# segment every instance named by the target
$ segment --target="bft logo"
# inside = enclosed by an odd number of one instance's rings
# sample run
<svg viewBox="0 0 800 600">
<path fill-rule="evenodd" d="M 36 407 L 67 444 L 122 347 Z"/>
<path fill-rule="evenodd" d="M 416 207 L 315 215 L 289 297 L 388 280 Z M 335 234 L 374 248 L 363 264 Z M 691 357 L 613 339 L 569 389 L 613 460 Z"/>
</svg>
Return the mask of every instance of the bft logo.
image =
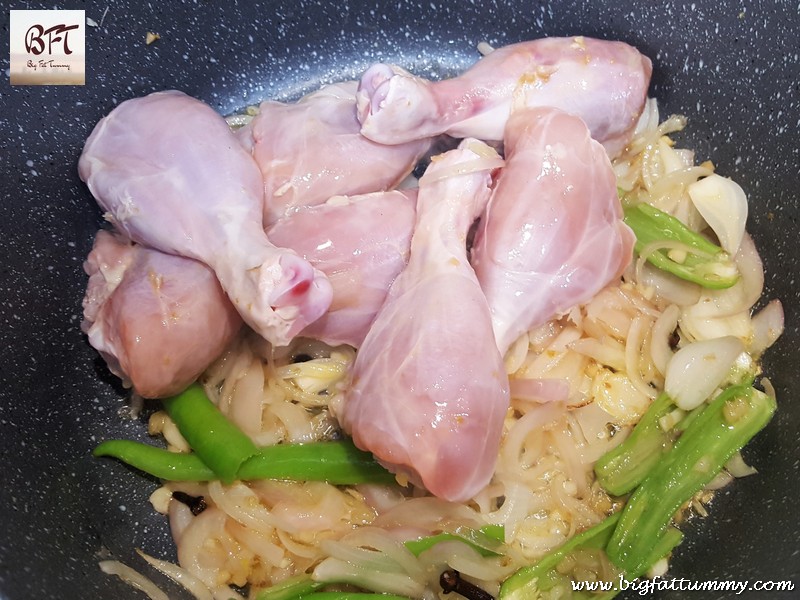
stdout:
<svg viewBox="0 0 800 600">
<path fill-rule="evenodd" d="M 62 24 L 58 24 L 45 30 L 41 24 L 35 24 L 29 28 L 25 36 L 25 45 L 27 52 L 36 55 L 41 55 L 47 49 L 48 55 L 53 55 L 53 44 L 60 43 L 63 50 L 63 55 L 69 55 L 73 53 L 68 44 L 69 31 L 79 29 L 79 24 L 70 25 Z"/>
<path fill-rule="evenodd" d="M 83 85 L 85 81 L 85 44 L 86 24 L 85 11 L 61 10 L 10 10 L 10 79 L 12 85 Z"/>
</svg>

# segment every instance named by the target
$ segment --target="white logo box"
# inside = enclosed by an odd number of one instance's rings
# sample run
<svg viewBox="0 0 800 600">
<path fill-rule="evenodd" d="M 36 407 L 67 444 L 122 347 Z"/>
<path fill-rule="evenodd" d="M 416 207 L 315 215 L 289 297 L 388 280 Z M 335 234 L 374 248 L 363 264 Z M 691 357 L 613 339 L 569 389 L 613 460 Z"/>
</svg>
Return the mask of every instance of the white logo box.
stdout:
<svg viewBox="0 0 800 600">
<path fill-rule="evenodd" d="M 11 10 L 9 31 L 10 39 L 10 84 L 15 85 L 85 85 L 85 53 L 86 19 L 84 10 Z"/>
</svg>

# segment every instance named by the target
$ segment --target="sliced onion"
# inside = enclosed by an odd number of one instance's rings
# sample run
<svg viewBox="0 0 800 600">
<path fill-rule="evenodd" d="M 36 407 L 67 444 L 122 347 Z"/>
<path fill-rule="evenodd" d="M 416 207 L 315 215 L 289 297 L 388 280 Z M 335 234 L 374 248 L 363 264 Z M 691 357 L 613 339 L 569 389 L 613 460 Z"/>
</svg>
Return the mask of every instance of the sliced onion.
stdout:
<svg viewBox="0 0 800 600">
<path fill-rule="evenodd" d="M 725 469 L 734 477 L 739 478 L 749 476 L 757 473 L 758 471 L 754 468 L 746 464 L 740 452 L 738 452 L 725 464 Z"/>
<path fill-rule="evenodd" d="M 724 469 L 718 473 L 704 488 L 706 490 L 711 491 L 715 491 L 721 489 L 726 486 L 733 481 L 734 478 L 732 474 Z"/>
<path fill-rule="evenodd" d="M 668 363 L 665 378 L 665 390 L 672 398 L 678 407 L 684 410 L 691 410 L 703 403 L 722 382 L 728 374 L 736 359 L 745 349 L 741 340 L 733 336 L 726 336 L 716 339 L 694 342 L 680 349 Z"/>
<path fill-rule="evenodd" d="M 514 422 L 506 435 L 501 451 L 503 458 L 501 462 L 515 469 L 521 468 L 521 457 L 528 439 L 539 435 L 544 428 L 560 418 L 563 414 L 565 409 L 564 405 L 559 403 L 548 403 L 548 404 L 536 406 L 527 412 L 519 419 Z"/>
<path fill-rule="evenodd" d="M 674 159 L 665 165 L 666 174 L 659 178 L 651 190 L 650 189 L 651 202 L 656 203 L 660 197 L 666 195 L 669 190 L 686 186 L 690 187 L 698 182 L 699 178 L 712 176 L 714 171 L 704 166 L 683 166 L 679 157 Z M 668 153 L 673 153 L 672 149 L 667 147 Z M 662 161 L 666 158 L 662 154 Z"/>
<path fill-rule="evenodd" d="M 163 411 L 154 414 L 151 420 L 157 416 L 161 416 L 161 428 L 160 432 L 165 439 L 170 450 L 181 453 L 187 453 L 191 452 L 191 447 L 182 435 L 173 420 Z M 158 420 L 155 427 L 158 428 Z M 148 423 L 148 428 L 151 426 Z"/>
<path fill-rule="evenodd" d="M 657 391 L 645 381 L 640 367 L 644 344 L 646 335 L 652 326 L 652 320 L 644 315 L 640 315 L 634 318 L 626 338 L 625 347 L 626 375 L 625 379 L 628 380 L 639 393 L 653 400 L 657 397 Z"/>
<path fill-rule="evenodd" d="M 612 373 L 604 368 L 593 379 L 592 393 L 598 406 L 611 416 L 617 424 L 626 424 L 638 421 L 650 405 L 650 398 L 639 390 L 626 375 L 619 373 Z"/>
<path fill-rule="evenodd" d="M 647 577 L 650 579 L 654 579 L 658 577 L 662 577 L 668 572 L 669 566 L 669 560 L 667 557 L 663 557 L 651 566 L 647 573 Z"/>
<path fill-rule="evenodd" d="M 184 533 L 193 520 L 194 516 L 189 507 L 185 504 L 177 500 L 173 499 L 169 503 L 168 511 L 169 517 L 169 522 L 171 534 L 176 543 L 179 543 Z"/>
<path fill-rule="evenodd" d="M 723 249 L 731 255 L 735 254 L 738 250 L 744 234 L 748 211 L 748 204 L 746 195 L 739 185 L 730 179 L 713 174 L 688 185 L 687 191 L 695 206 L 717 236 Z"/>
<path fill-rule="evenodd" d="M 681 316 L 680 323 L 681 330 L 689 340 L 709 340 L 727 336 L 734 336 L 746 342 L 752 338 L 752 326 L 749 312 L 741 312 L 730 316 L 715 318 L 695 318 L 685 313 Z"/>
<path fill-rule="evenodd" d="M 226 585 L 223 585 L 218 587 L 213 590 L 213 594 L 214 600 L 245 600 L 243 596 L 242 596 Z"/>
<path fill-rule="evenodd" d="M 268 509 L 260 501 L 257 495 L 251 489 L 241 482 L 237 482 L 225 487 L 218 481 L 209 482 L 208 489 L 210 498 L 218 508 L 230 517 L 245 526 L 269 536 L 273 532 L 275 525 L 275 519 Z"/>
<path fill-rule="evenodd" d="M 118 561 L 112 560 L 106 560 L 99 563 L 100 568 L 104 573 L 117 576 L 130 586 L 140 590 L 144 593 L 152 600 L 169 600 L 169 597 L 148 578 L 130 567 Z"/>
<path fill-rule="evenodd" d="M 660 116 L 656 100 L 649 97 L 635 127 L 633 139 L 629 144 L 624 155 L 621 159 L 630 161 L 635 160 L 648 149 L 651 154 L 659 139 L 663 136 L 684 129 L 687 123 L 687 117 L 680 115 L 672 115 L 659 125 Z M 622 160 L 617 159 L 617 166 Z M 646 162 L 644 156 L 641 162 Z"/>
<path fill-rule="evenodd" d="M 619 342 L 609 336 L 604 336 L 602 340 L 594 338 L 582 338 L 570 344 L 570 349 L 583 355 L 592 358 L 601 364 L 622 372 L 625 368 L 625 357 L 624 346 Z"/>
<path fill-rule="evenodd" d="M 209 507 L 192 520 L 186 529 L 177 545 L 179 564 L 210 587 L 216 584 L 219 571 L 222 567 L 218 560 L 210 561 L 206 549 L 210 540 L 218 540 L 228 535 L 224 528 L 226 519 L 226 514 L 215 508 Z"/>
<path fill-rule="evenodd" d="M 637 279 L 640 285 L 651 288 L 655 291 L 656 295 L 670 303 L 680 306 L 689 306 L 697 303 L 701 295 L 701 289 L 699 285 L 680 279 L 648 264 L 643 264 L 637 272 Z"/>
<path fill-rule="evenodd" d="M 766 377 L 761 377 L 761 384 L 763 388 L 765 393 L 770 397 L 774 399 L 778 399 L 777 398 L 776 390 L 770 380 Z"/>
<path fill-rule="evenodd" d="M 753 336 L 750 346 L 750 351 L 757 356 L 761 354 L 774 343 L 783 332 L 784 328 L 784 313 L 781 302 L 776 299 L 770 302 L 752 318 Z"/>
<path fill-rule="evenodd" d="M 753 336 L 753 328 L 750 317 L 751 308 L 759 299 L 763 290 L 764 279 L 763 266 L 757 251 L 749 235 L 745 233 L 735 260 L 742 278 L 728 290 L 705 290 L 695 305 L 685 308 L 680 318 L 681 328 L 693 339 L 702 340 L 734 334 L 748 344 Z"/>
<path fill-rule="evenodd" d="M 254 357 L 250 365 L 237 378 L 229 399 L 228 411 L 226 416 L 248 435 L 256 435 L 262 430 L 262 406 L 264 399 L 264 371 L 262 362 L 259 357 Z"/>
<path fill-rule="evenodd" d="M 672 430 L 686 415 L 686 411 L 679 408 L 676 408 L 660 418 L 659 421 L 659 425 L 663 431 L 667 432 Z"/>
<path fill-rule="evenodd" d="M 595 401 L 586 405 L 573 410 L 570 413 L 577 423 L 588 445 L 592 445 L 602 442 L 611 438 L 608 426 L 613 420 L 610 415 L 601 408 Z"/>
<path fill-rule="evenodd" d="M 482 516 L 468 505 L 451 503 L 432 496 L 408 498 L 396 502 L 394 506 L 376 519 L 373 524 L 384 529 L 393 530 L 401 529 L 410 525 L 429 532 L 441 529 L 445 522 L 458 523 L 477 528 L 483 524 Z"/>
<path fill-rule="evenodd" d="M 513 573 L 514 567 L 510 562 L 490 561 L 485 560 L 479 553 L 469 546 L 454 540 L 449 540 L 435 545 L 424 553 L 420 558 L 420 562 L 425 566 L 431 566 L 430 571 L 435 574 L 438 582 L 438 574 L 445 568 L 455 569 L 462 575 L 474 580 L 481 588 L 486 589 L 495 581 L 504 579 Z"/>
<path fill-rule="evenodd" d="M 761 296 L 763 290 L 764 280 L 763 264 L 752 240 L 749 235 L 745 234 L 735 257 L 735 261 L 741 276 L 739 281 L 733 287 L 723 290 L 705 290 L 696 305 L 689 309 L 693 317 L 716 318 L 734 315 L 751 309 Z"/>
<path fill-rule="evenodd" d="M 691 162 L 687 165 L 684 161 L 684 156 L 678 153 L 673 147 L 669 138 L 665 136 L 660 139 L 658 143 L 661 161 L 665 175 L 692 166 Z M 661 180 L 655 185 L 658 186 Z"/>
<path fill-rule="evenodd" d="M 677 326 L 680 310 L 676 304 L 670 304 L 657 319 L 651 332 L 650 351 L 653 363 L 658 371 L 663 375 L 666 373 L 666 368 L 673 355 L 672 350 L 670 346 L 669 339 Z"/>
<path fill-rule="evenodd" d="M 293 443 L 301 443 L 314 441 L 314 433 L 312 425 L 309 421 L 307 411 L 302 405 L 289 402 L 279 402 L 272 404 L 269 408 L 269 412 L 277 418 L 286 430 L 286 439 Z"/>
<path fill-rule="evenodd" d="M 424 592 L 424 586 L 420 581 L 425 575 L 421 565 L 402 543 L 386 535 L 384 531 L 369 527 L 362 527 L 340 540 L 322 540 L 319 545 L 322 552 L 329 556 L 314 568 L 312 578 L 318 581 L 338 581 L 356 584 L 370 590 L 420 598 Z"/>
<path fill-rule="evenodd" d="M 524 362 L 528 355 L 529 349 L 529 337 L 527 333 L 524 333 L 517 338 L 506 353 L 504 358 L 504 362 L 506 369 L 506 373 L 510 375 L 518 370 L 523 366 Z"/>
<path fill-rule="evenodd" d="M 570 389 L 569 382 L 564 379 L 553 379 L 539 378 L 535 379 L 521 378 L 513 378 L 509 380 L 511 398 L 541 403 L 558 402 L 565 402 L 569 399 Z"/>
<path fill-rule="evenodd" d="M 197 600 L 213 600 L 213 595 L 207 586 L 199 579 L 177 565 L 166 561 L 160 560 L 148 555 L 137 548 L 136 552 L 147 562 L 156 569 L 190 592 Z"/>
<path fill-rule="evenodd" d="M 285 552 L 283 548 L 277 544 L 273 542 L 271 538 L 242 525 L 234 521 L 228 521 L 226 525 L 226 530 L 240 543 L 256 555 L 257 555 L 264 566 L 276 565 L 281 565 L 285 558 Z"/>
<path fill-rule="evenodd" d="M 508 531 L 515 532 L 517 526 L 531 514 L 536 508 L 536 499 L 533 492 L 527 485 L 513 481 L 504 481 L 503 497 L 504 501 L 498 510 L 484 515 L 488 524 L 503 524 L 506 528 L 506 535 L 509 535 Z"/>
<path fill-rule="evenodd" d="M 307 558 L 309 562 L 316 562 L 319 558 L 321 553 L 315 542 L 306 543 L 297 540 L 289 533 L 280 529 L 276 529 L 276 534 L 281 546 L 296 557 Z M 293 561 L 298 562 L 295 557 Z"/>
<path fill-rule="evenodd" d="M 377 484 L 370 484 L 368 483 L 355 486 L 356 491 L 363 496 L 364 500 L 369 507 L 373 509 L 378 516 L 383 515 L 404 501 L 406 497 L 394 486 L 389 486 Z"/>
<path fill-rule="evenodd" d="M 634 141 L 645 133 L 657 130 L 659 123 L 659 112 L 656 99 L 654 98 L 647 98 L 644 108 L 635 127 L 634 133 L 633 135 Z"/>
</svg>

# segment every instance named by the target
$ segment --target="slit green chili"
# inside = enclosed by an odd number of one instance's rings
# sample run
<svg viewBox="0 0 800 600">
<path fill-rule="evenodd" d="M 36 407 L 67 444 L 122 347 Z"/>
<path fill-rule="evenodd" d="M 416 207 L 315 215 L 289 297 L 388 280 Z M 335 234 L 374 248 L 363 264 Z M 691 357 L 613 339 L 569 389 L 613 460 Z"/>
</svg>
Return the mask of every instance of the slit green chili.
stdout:
<svg viewBox="0 0 800 600">
<path fill-rule="evenodd" d="M 454 540 L 460 541 L 469 545 L 483 556 L 499 556 L 498 550 L 504 541 L 505 529 L 502 525 L 486 525 L 477 529 L 470 528 L 465 526 L 459 527 L 450 532 L 442 533 L 404 542 L 407 549 L 416 556 L 442 542 Z M 288 579 L 271 587 L 263 589 L 256 595 L 257 600 L 302 600 L 317 598 L 313 593 L 329 585 L 334 585 L 342 582 L 330 581 L 315 581 L 311 575 L 303 574 Z M 389 595 L 372 593 L 382 600 L 402 597 Z M 353 594 L 355 600 L 367 600 L 373 596 Z M 336 599 L 350 596 L 329 596 Z M 342 594 L 342 592 L 323 592 L 334 594 Z M 318 596 L 323 599 L 328 596 Z"/>
<path fill-rule="evenodd" d="M 674 408 L 674 403 L 667 394 L 662 393 L 651 405 L 636 425 L 627 439 L 621 444 L 603 455 L 595 464 L 594 470 L 599 482 L 606 491 L 613 495 L 619 496 L 628 493 L 641 482 L 669 449 L 673 442 L 670 432 L 664 431 L 659 420 Z"/>
<path fill-rule="evenodd" d="M 324 481 L 336 485 L 352 485 L 360 483 L 391 483 L 395 481 L 394 475 L 383 468 L 371 455 L 356 448 L 350 440 L 328 442 L 317 442 L 305 444 L 281 444 L 257 449 L 257 453 L 244 462 L 234 478 L 239 480 L 280 479 L 300 481 Z M 206 481 L 219 479 L 216 473 L 205 464 L 198 454 L 175 453 L 150 445 L 128 440 L 110 440 L 102 443 L 93 451 L 94 456 L 112 457 L 158 478 L 175 481 Z"/>
<path fill-rule="evenodd" d="M 109 457 L 114 458 L 139 470 L 161 479 L 176 481 L 207 481 L 217 479 L 216 474 L 204 464 L 196 454 L 170 452 L 164 449 L 131 440 L 116 439 L 105 441 L 98 445 L 93 452 L 94 457 Z"/>
<path fill-rule="evenodd" d="M 274 585 L 259 591 L 256 596 L 256 600 L 295 600 L 305 597 L 331 584 L 324 582 L 315 581 L 309 574 L 301 574 L 289 578 Z"/>
<path fill-rule="evenodd" d="M 218 479 L 226 483 L 236 480 L 281 479 L 304 481 L 324 481 L 339 485 L 349 485 L 361 483 L 393 483 L 395 478 L 375 460 L 372 454 L 360 450 L 349 440 L 300 444 L 281 444 L 259 448 L 240 430 L 222 414 L 208 398 L 200 385 L 194 384 L 181 393 L 164 401 L 164 407 L 194 452 L 190 454 L 171 452 L 149 445 L 127 440 L 112 440 L 101 443 L 92 453 L 96 456 L 106 456 L 116 458 L 140 470 L 162 479 L 177 481 L 206 481 Z"/>
<path fill-rule="evenodd" d="M 559 563 L 570 553 L 580 548 L 601 548 L 605 546 L 619 518 L 619 513 L 615 513 L 589 529 L 573 537 L 561 546 L 543 557 L 538 563 L 522 568 L 502 583 L 498 600 L 524 600 L 538 598 L 541 591 L 545 591 L 557 585 L 559 576 L 555 570 Z"/>
<path fill-rule="evenodd" d="M 302 444 L 280 444 L 263 448 L 254 456 L 245 461 L 239 470 L 237 478 L 244 480 L 269 479 L 288 479 L 302 481 L 324 481 L 339 485 L 349 485 L 361 483 L 395 483 L 395 476 L 379 464 L 371 453 L 358 449 L 350 439 L 331 442 L 317 442 Z"/>
<path fill-rule="evenodd" d="M 688 426 L 670 451 L 642 482 L 625 505 L 620 520 L 608 545 L 608 557 L 627 572 L 640 570 L 645 559 L 652 553 L 655 543 L 666 529 L 677 510 L 716 476 L 728 460 L 768 423 L 776 409 L 775 399 L 753 388 L 745 386 L 730 387 L 710 403 Z"/>
<path fill-rule="evenodd" d="M 724 289 L 733 286 L 739 278 L 738 270 L 732 259 L 723 249 L 687 227 L 678 219 L 646 203 L 641 203 L 634 206 L 629 206 L 624 209 L 624 221 L 633 231 L 636 237 L 634 249 L 638 255 L 646 245 L 660 241 L 679 242 L 686 250 L 686 257 L 680 261 L 674 260 L 667 250 L 657 250 L 648 255 L 647 260 L 654 266 L 678 277 L 711 289 Z"/>
<path fill-rule="evenodd" d="M 537 563 L 519 570 L 501 585 L 499 600 L 534 600 L 541 597 L 541 592 L 547 592 L 560 585 L 566 588 L 565 600 L 593 599 L 608 600 L 616 596 L 620 590 L 616 584 L 613 590 L 599 595 L 594 592 L 573 590 L 568 576 L 560 573 L 557 567 L 571 554 L 587 550 L 607 553 L 606 548 L 621 517 L 619 512 L 611 515 L 593 527 L 573 537 L 560 547 L 550 552 Z M 656 542 L 643 567 L 629 573 L 621 570 L 617 575 L 631 581 L 643 575 L 648 568 L 670 553 L 683 539 L 682 532 L 671 526 Z M 615 567 L 620 567 L 612 562 Z"/>
<path fill-rule="evenodd" d="M 416 556 L 429 549 L 441 542 L 454 540 L 464 542 L 485 557 L 500 555 L 499 550 L 504 541 L 505 531 L 503 525 L 486 525 L 476 530 L 465 526 L 457 527 L 451 532 L 445 532 L 417 539 L 404 542 L 405 546 Z"/>
<path fill-rule="evenodd" d="M 371 592 L 326 592 L 318 591 L 330 585 L 335 585 L 336 582 L 321 582 L 314 580 L 309 574 L 301 574 L 287 579 L 273 586 L 263 589 L 257 593 L 256 600 L 409 600 L 408 598 L 396 595 Z"/>
<path fill-rule="evenodd" d="M 258 449 L 249 437 L 224 416 L 208 398 L 200 384 L 194 383 L 180 394 L 163 400 L 164 409 L 176 425 L 182 435 L 203 463 L 207 466 L 225 483 L 230 483 L 235 479 L 244 462 L 258 453 Z"/>
</svg>

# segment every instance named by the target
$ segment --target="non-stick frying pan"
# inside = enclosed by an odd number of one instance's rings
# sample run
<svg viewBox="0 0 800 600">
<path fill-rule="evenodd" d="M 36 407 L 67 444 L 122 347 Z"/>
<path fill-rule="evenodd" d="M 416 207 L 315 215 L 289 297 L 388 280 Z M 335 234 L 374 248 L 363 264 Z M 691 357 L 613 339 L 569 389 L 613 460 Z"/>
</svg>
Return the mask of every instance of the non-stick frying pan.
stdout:
<svg viewBox="0 0 800 600">
<path fill-rule="evenodd" d="M 800 587 L 800 548 L 798 431 L 800 423 L 798 302 L 798 263 L 800 79 L 800 16 L 797 2 L 637 1 L 364 0 L 309 2 L 77 2 L 54 6 L 82 10 L 100 26 L 87 28 L 86 86 L 10 86 L 7 73 L 0 82 L 0 273 L 0 597 L 15 600 L 34 598 L 140 598 L 140 594 L 98 570 L 98 558 L 110 554 L 162 581 L 135 556 L 134 547 L 160 557 L 174 556 L 167 525 L 146 500 L 158 483 L 113 462 L 88 457 L 99 440 L 114 437 L 145 439 L 143 421 L 120 417 L 126 395 L 80 332 L 81 302 L 86 279 L 81 267 L 102 216 L 75 172 L 82 144 L 96 122 L 125 99 L 173 87 L 204 100 L 224 115 L 265 98 L 293 99 L 325 82 L 355 77 L 374 60 L 396 62 L 419 74 L 438 78 L 462 69 L 477 59 L 476 45 L 483 40 L 496 46 L 546 35 L 583 35 L 628 41 L 653 59 L 654 71 L 651 95 L 657 97 L 663 114 L 682 113 L 690 116 L 689 128 L 678 136 L 682 145 L 696 148 L 701 159 L 712 158 L 721 174 L 736 179 L 749 195 L 751 216 L 748 224 L 766 264 L 766 297 L 780 297 L 786 310 L 787 331 L 763 363 L 778 392 L 779 414 L 744 452 L 760 474 L 735 482 L 716 496 L 709 519 L 694 519 L 667 575 L 692 580 L 790 580 Z M 4 5 L 0 19 L 7 40 L 10 9 L 55 8 L 51 3 L 19 1 Z M 722 598 L 732 593 L 661 592 L 659 598 Z M 745 598 L 794 598 L 795 592 L 747 592 Z M 147 31 L 161 34 L 156 43 L 145 45 Z M 171 597 L 185 597 L 175 586 L 164 584 Z"/>
</svg>

